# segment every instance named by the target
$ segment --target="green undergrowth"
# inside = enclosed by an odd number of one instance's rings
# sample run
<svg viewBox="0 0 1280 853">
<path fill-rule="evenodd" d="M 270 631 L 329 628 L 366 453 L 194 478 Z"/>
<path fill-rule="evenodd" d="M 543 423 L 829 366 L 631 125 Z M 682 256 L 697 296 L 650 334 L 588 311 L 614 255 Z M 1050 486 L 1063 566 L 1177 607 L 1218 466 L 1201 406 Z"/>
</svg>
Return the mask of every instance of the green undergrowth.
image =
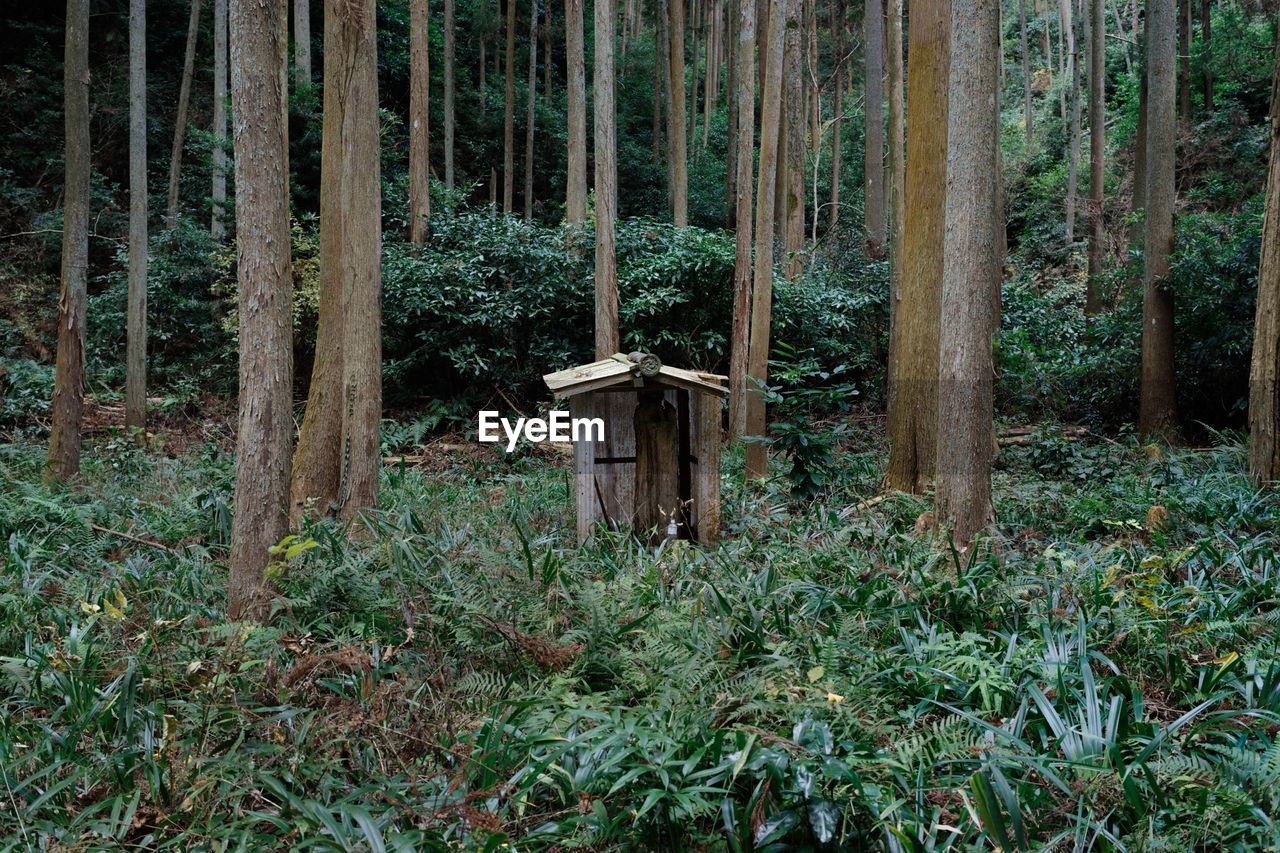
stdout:
<svg viewBox="0 0 1280 853">
<path fill-rule="evenodd" d="M 781 849 L 1254 849 L 1280 843 L 1275 821 L 1280 798 L 1277 504 L 1246 483 L 1241 447 L 1225 436 L 1210 450 L 1154 450 L 1129 442 L 1068 441 L 1043 428 L 1027 444 L 1002 448 L 995 480 L 998 529 L 982 553 L 966 559 L 927 537 L 929 497 L 893 496 L 868 507 L 882 462 L 878 441 L 857 432 L 834 451 L 822 489 L 789 494 L 784 476 L 766 488 L 741 489 L 737 454 L 726 462 L 725 539 L 714 549 L 675 543 L 654 551 L 619 536 L 574 546 L 571 475 L 565 459 L 456 456 L 442 471 L 395 467 L 385 472 L 382 508 L 354 538 L 324 524 L 287 543 L 271 575 L 280 593 L 268 626 L 224 622 L 231 461 L 214 447 L 179 459 L 147 458 L 125 441 L 95 443 L 74 489 L 40 486 L 40 446 L 0 445 L 0 540 L 0 831 L 8 848 L 359 849 Z"/>
</svg>

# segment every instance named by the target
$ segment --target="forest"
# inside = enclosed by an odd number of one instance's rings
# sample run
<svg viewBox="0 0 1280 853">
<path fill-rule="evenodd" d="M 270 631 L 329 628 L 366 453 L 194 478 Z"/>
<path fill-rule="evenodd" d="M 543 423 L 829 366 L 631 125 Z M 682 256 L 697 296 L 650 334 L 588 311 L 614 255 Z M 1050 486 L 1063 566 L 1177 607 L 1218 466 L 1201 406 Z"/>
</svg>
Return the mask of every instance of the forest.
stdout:
<svg viewBox="0 0 1280 853">
<path fill-rule="evenodd" d="M 0 686 L 0 850 L 890 850 L 1280 850 L 1280 5 L 1271 0 L 68 0 L 0 9 Z"/>
</svg>

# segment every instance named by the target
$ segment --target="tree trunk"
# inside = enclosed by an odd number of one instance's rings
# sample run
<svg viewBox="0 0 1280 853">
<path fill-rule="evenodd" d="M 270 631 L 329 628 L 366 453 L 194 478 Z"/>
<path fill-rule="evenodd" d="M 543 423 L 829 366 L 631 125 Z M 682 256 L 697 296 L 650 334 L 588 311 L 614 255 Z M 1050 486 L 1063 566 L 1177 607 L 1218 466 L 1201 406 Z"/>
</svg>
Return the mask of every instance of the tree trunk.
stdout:
<svg viewBox="0 0 1280 853">
<path fill-rule="evenodd" d="M 1147 0 L 1147 41 L 1146 42 L 1148 87 L 1146 223 L 1139 434 L 1171 440 L 1176 436 L 1175 384 L 1174 377 L 1174 300 L 1168 280 L 1174 233 L 1176 117 L 1176 0 Z"/>
<path fill-rule="evenodd" d="M 455 41 L 454 22 L 455 0 L 444 0 L 444 81 L 443 85 L 444 139 L 444 166 L 446 191 L 452 192 L 455 184 L 454 161 L 455 121 Z"/>
<path fill-rule="evenodd" d="M 993 375 L 994 293 L 999 284 L 996 244 L 996 177 L 999 131 L 997 68 L 999 53 L 999 18 L 996 0 L 973 0 L 953 6 L 951 29 L 950 87 L 942 313 L 949 320 L 942 325 L 939 409 L 949 414 L 940 420 L 938 433 L 936 502 L 939 527 L 949 529 L 956 545 L 962 552 L 972 546 L 975 536 L 992 522 L 991 471 L 993 436 Z"/>
<path fill-rule="evenodd" d="M 831 169 L 829 226 L 834 232 L 839 220 L 840 208 L 843 137 L 843 93 L 845 82 L 846 65 L 844 59 L 844 24 L 847 14 L 844 0 L 836 0 L 832 28 L 836 66 L 834 73 L 832 133 L 831 146 Z M 880 0 L 867 0 L 868 4 L 880 5 Z M 815 209 L 815 222 L 818 216 Z"/>
<path fill-rule="evenodd" d="M 212 182 L 211 193 L 212 203 L 211 236 L 218 241 L 224 240 L 226 231 L 225 218 L 226 214 L 227 180 L 226 148 L 228 127 L 226 105 L 228 94 L 228 77 L 227 0 L 214 0 L 214 13 L 213 30 L 214 52 L 213 113 L 212 130 L 214 137 L 214 147 L 212 153 Z"/>
<path fill-rule="evenodd" d="M 1137 124 L 1135 133 L 1134 152 L 1133 185 L 1130 211 L 1134 218 L 1130 228 L 1129 239 L 1131 244 L 1140 247 L 1144 244 L 1147 170 L 1147 138 L 1148 88 L 1145 53 L 1145 49 L 1139 53 L 1140 75 Z M 1140 270 L 1134 284 L 1141 285 L 1142 275 Z"/>
<path fill-rule="evenodd" d="M 783 104 L 787 115 L 781 129 L 786 136 L 782 165 L 779 208 L 785 217 L 783 236 L 785 254 L 784 273 L 788 279 L 793 279 L 803 271 L 802 251 L 804 243 L 805 207 L 805 186 L 804 171 L 806 155 L 806 104 L 803 79 L 804 47 L 802 39 L 803 27 L 801 1 L 794 4 L 788 2 L 783 64 L 784 82 Z"/>
<path fill-rule="evenodd" d="M 1179 70 L 1178 83 L 1178 115 L 1182 133 L 1187 133 L 1190 127 L 1191 113 L 1190 52 L 1192 23 L 1191 5 L 1190 0 L 1179 0 L 1180 6 L 1178 17 L 1178 66 Z"/>
<path fill-rule="evenodd" d="M 774 225 L 777 206 L 775 196 L 781 126 L 784 41 L 787 20 L 797 16 L 800 0 L 769 0 L 768 43 L 762 45 L 766 76 L 761 99 L 761 132 L 755 218 L 755 262 L 752 291 L 748 356 L 748 388 L 745 407 L 746 435 L 753 438 L 746 448 L 744 470 L 745 480 L 765 478 L 768 472 L 767 449 L 763 442 L 766 432 L 764 389 L 767 379 L 772 300 Z"/>
<path fill-rule="evenodd" d="M 1059 106 L 1060 118 L 1065 122 L 1068 116 L 1067 105 L 1067 87 L 1069 80 L 1066 53 L 1065 47 L 1068 27 L 1063 17 L 1063 3 L 1070 0 L 1059 0 L 1059 29 L 1057 43 L 1058 75 L 1061 84 L 1058 88 L 1059 94 Z"/>
<path fill-rule="evenodd" d="M 377 508 L 381 464 L 380 441 L 381 405 L 381 206 L 379 158 L 367 156 L 379 146 L 377 47 L 375 0 L 330 0 L 341 7 L 334 16 L 339 29 L 341 97 L 345 99 L 342 115 L 340 198 L 341 214 L 343 369 L 342 474 L 339 491 L 339 504 L 342 516 L 350 521 L 363 510 Z"/>
<path fill-rule="evenodd" d="M 886 221 L 884 175 L 883 95 L 884 43 L 882 0 L 865 0 L 864 8 L 865 66 L 865 137 L 864 154 L 866 254 L 870 259 L 881 260 L 885 257 Z"/>
<path fill-rule="evenodd" d="M 1090 98 L 1089 113 L 1090 135 L 1090 187 L 1088 273 L 1086 312 L 1092 314 L 1103 309 L 1100 290 L 1104 259 L 1104 203 L 1105 111 L 1104 90 L 1105 58 L 1105 15 L 1102 0 L 1090 0 L 1092 7 L 1090 25 Z"/>
<path fill-rule="evenodd" d="M 728 11 L 727 66 L 728 141 L 727 152 L 739 152 L 739 100 L 738 93 L 740 84 L 737 78 L 737 47 L 739 36 L 738 29 L 740 17 L 740 2 L 750 2 L 754 5 L 755 0 L 727 0 Z M 736 229 L 737 195 L 737 165 L 729 153 L 726 157 L 725 183 L 726 191 L 726 227 Z M 754 105 L 754 77 L 751 92 Z M 751 18 L 755 23 L 755 9 Z M 755 63 L 753 59 L 751 64 L 753 72 Z M 754 129 L 754 114 L 751 121 Z M 754 138 L 751 146 L 754 153 Z"/>
<path fill-rule="evenodd" d="M 702 28 L 701 23 L 702 0 L 693 0 L 691 11 L 691 32 L 693 53 L 690 64 L 689 75 L 692 88 L 690 93 L 688 130 L 686 144 L 690 138 L 696 143 L 698 132 L 699 64 Z"/>
<path fill-rule="evenodd" d="M 1249 422 L 1249 476 L 1258 487 L 1274 487 L 1280 479 L 1280 49 L 1278 49 L 1270 113 L 1270 157 L 1259 271 L 1257 304 L 1250 381 Z"/>
<path fill-rule="evenodd" d="M 717 0 L 712 9 L 708 46 L 706 50 L 706 79 L 704 89 L 701 150 L 705 152 L 709 141 L 709 126 L 713 112 L 718 101 L 721 54 L 722 3 Z M 732 152 L 734 148 L 730 147 L 727 152 Z M 727 153 L 726 160 L 733 154 Z"/>
<path fill-rule="evenodd" d="M 296 79 L 295 86 L 300 89 L 311 86 L 312 76 L 310 10 L 310 0 L 294 0 L 295 75 Z"/>
<path fill-rule="evenodd" d="M 181 80 L 170 165 L 166 214 L 166 228 L 172 229 L 176 226 L 179 197 L 179 185 L 182 154 L 184 145 L 191 86 L 194 70 L 194 60 L 198 37 L 201 0 L 191 0 L 189 21 L 183 69 Z"/>
<path fill-rule="evenodd" d="M 746 424 L 748 340 L 752 278 L 754 133 L 755 65 L 756 46 L 755 42 L 756 6 L 754 0 L 739 0 L 737 7 L 736 43 L 732 76 L 735 87 L 733 95 L 737 105 L 736 163 L 730 166 L 730 172 L 736 172 L 734 292 L 729 380 L 729 434 L 732 441 L 745 436 Z"/>
<path fill-rule="evenodd" d="M 676 180 L 674 151 L 672 141 L 674 134 L 674 125 L 672 112 L 673 88 L 670 54 L 670 13 L 667 0 L 656 0 L 655 29 L 655 75 L 660 84 L 658 91 L 663 120 L 660 124 L 662 132 L 661 140 L 655 136 L 655 154 L 661 145 L 666 167 L 668 211 L 674 216 L 674 201 Z"/>
<path fill-rule="evenodd" d="M 543 37 L 543 96 L 550 101 L 552 94 L 552 82 L 553 60 L 552 40 L 553 22 L 552 8 L 549 4 L 544 11 L 543 22 L 541 30 Z"/>
<path fill-rule="evenodd" d="M 1116 25 L 1117 33 L 1123 44 L 1123 53 L 1127 72 L 1130 76 L 1134 73 L 1132 58 L 1132 43 L 1136 38 L 1136 33 L 1131 34 L 1126 32 L 1122 18 L 1116 5 L 1116 0 L 1110 0 L 1110 8 Z"/>
<path fill-rule="evenodd" d="M 586 159 L 586 115 L 583 0 L 565 0 L 566 26 L 567 100 L 567 145 L 568 149 L 566 207 L 566 220 L 572 224 L 582 223 L 586 217 L 587 180 Z"/>
<path fill-rule="evenodd" d="M 674 168 L 672 190 L 673 223 L 678 227 L 688 226 L 688 177 L 685 88 L 684 25 L 684 0 L 668 0 L 669 18 L 669 53 L 671 87 L 670 116 L 671 135 L 668 141 Z"/>
<path fill-rule="evenodd" d="M 1030 151 L 1033 141 L 1033 118 L 1030 63 L 1027 20 L 1026 0 L 1018 0 L 1021 56 L 1023 83 L 1023 98 L 1026 147 Z"/>
<path fill-rule="evenodd" d="M 532 222 L 533 204 L 533 185 L 536 95 L 537 87 L 537 39 L 538 35 L 537 20 L 537 0 L 532 0 L 529 34 L 529 57 L 526 114 L 524 190 L 524 217 L 527 222 Z"/>
<path fill-rule="evenodd" d="M 616 34 L 616 12 L 612 2 L 597 2 L 594 8 L 594 39 L 595 47 L 593 77 L 595 192 L 594 206 L 596 219 L 595 240 L 595 350 L 597 358 L 606 358 L 620 350 L 616 260 L 617 174 L 614 49 Z"/>
<path fill-rule="evenodd" d="M 938 422 L 938 373 L 946 172 L 950 5 L 948 0 L 929 0 L 915 4 L 909 19 L 907 84 L 910 114 L 931 118 L 907 124 L 906 147 L 905 201 L 901 285 L 893 295 L 894 333 L 890 356 L 890 379 L 893 390 L 889 419 L 890 454 L 885 479 L 887 489 L 922 493 L 934 475 Z"/>
<path fill-rule="evenodd" d="M 514 60 L 515 42 L 516 0 L 506 0 L 507 7 L 506 22 L 505 91 L 503 190 L 503 213 L 510 215 L 513 210 L 514 175 Z"/>
<path fill-rule="evenodd" d="M 887 0 L 886 59 L 888 82 L 888 188 L 890 283 L 890 351 L 896 351 L 896 309 L 901 295 L 903 252 L 905 229 L 905 159 L 904 155 L 905 113 L 903 71 L 902 17 L 902 0 Z M 893 386 L 890 380 L 887 397 L 892 400 Z"/>
<path fill-rule="evenodd" d="M 1203 60 L 1203 88 L 1204 108 L 1206 115 L 1214 112 L 1214 80 L 1212 66 L 1211 43 L 1211 0 L 1201 0 L 1201 29 Z"/>
<path fill-rule="evenodd" d="M 129 223 L 125 424 L 130 427 L 145 428 L 147 331 L 148 205 L 147 191 L 146 100 L 146 21 L 145 0 L 131 0 L 129 22 Z"/>
<path fill-rule="evenodd" d="M 1068 252 L 1075 239 L 1075 225 L 1077 201 L 1079 159 L 1081 140 L 1081 117 L 1079 44 L 1076 38 L 1072 4 L 1075 0 L 1059 0 L 1064 27 L 1070 85 L 1071 121 L 1068 161 L 1068 181 L 1065 205 L 1065 227 Z"/>
<path fill-rule="evenodd" d="M 230 0 L 231 87 L 237 197 L 237 267 L 239 291 L 239 406 L 234 503 L 228 585 L 228 616 L 232 619 L 263 619 L 267 614 L 265 568 L 271 558 L 268 549 L 278 543 L 287 531 L 290 447 L 293 429 L 292 408 L 291 274 L 287 160 L 287 130 L 283 124 L 283 105 L 287 98 L 279 71 L 287 56 L 286 4 L 256 0 Z"/>
<path fill-rule="evenodd" d="M 410 0 L 410 127 L 409 178 L 410 234 L 412 243 L 419 248 L 423 245 L 429 225 L 430 205 L 429 116 L 430 71 L 429 56 L 429 0 Z"/>
<path fill-rule="evenodd" d="M 342 283 L 343 257 L 342 222 L 343 116 L 348 100 L 341 82 L 346 69 L 340 37 L 344 31 L 335 21 L 341 11 L 327 0 L 324 20 L 335 23 L 324 28 L 323 93 L 319 228 L 319 308 L 315 352 L 306 406 L 293 459 L 290 490 L 291 520 L 296 526 L 304 515 L 328 515 L 338 507 L 342 468 L 341 442 L 343 415 L 343 324 Z"/>
<path fill-rule="evenodd" d="M 67 0 L 64 63 L 64 103 L 65 159 L 63 228 L 61 262 L 61 290 L 58 308 L 58 339 L 50 441 L 46 471 L 46 480 L 67 480 L 79 471 L 83 401 L 87 286 L 90 159 L 88 36 L 89 0 Z"/>
</svg>

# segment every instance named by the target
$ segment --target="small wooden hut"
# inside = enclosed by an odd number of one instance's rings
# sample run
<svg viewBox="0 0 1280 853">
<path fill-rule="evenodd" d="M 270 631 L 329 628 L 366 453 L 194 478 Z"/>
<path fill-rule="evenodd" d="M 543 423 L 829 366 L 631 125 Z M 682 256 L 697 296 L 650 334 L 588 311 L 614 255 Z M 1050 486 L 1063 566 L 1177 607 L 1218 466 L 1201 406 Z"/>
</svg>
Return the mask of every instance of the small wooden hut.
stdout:
<svg viewBox="0 0 1280 853">
<path fill-rule="evenodd" d="M 662 365 L 656 357 L 644 353 L 618 354 L 607 359 L 549 374 L 543 378 L 557 399 L 569 398 L 572 419 L 601 419 L 604 427 L 603 441 L 575 440 L 577 530 L 579 542 L 585 541 L 597 523 L 603 522 L 613 529 L 631 528 L 638 534 L 685 538 L 709 544 L 717 539 L 720 522 L 720 465 L 722 401 L 728 394 L 725 377 Z"/>
</svg>

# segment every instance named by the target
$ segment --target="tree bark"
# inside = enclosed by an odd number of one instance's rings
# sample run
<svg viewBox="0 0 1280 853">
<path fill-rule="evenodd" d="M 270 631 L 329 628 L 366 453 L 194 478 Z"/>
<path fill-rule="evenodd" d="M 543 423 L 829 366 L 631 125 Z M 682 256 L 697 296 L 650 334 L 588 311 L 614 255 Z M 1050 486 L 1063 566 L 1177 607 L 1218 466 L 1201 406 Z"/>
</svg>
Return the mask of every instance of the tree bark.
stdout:
<svg viewBox="0 0 1280 853">
<path fill-rule="evenodd" d="M 377 507 L 381 463 L 380 442 L 381 404 L 381 203 L 379 158 L 367 154 L 378 149 L 379 139 L 376 17 L 374 0 L 330 0 L 341 5 L 335 16 L 341 56 L 340 95 L 345 101 L 342 111 L 340 198 L 341 205 L 341 252 L 343 360 L 342 474 L 339 491 L 339 504 L 343 518 L 351 520 L 364 510 Z"/>
<path fill-rule="evenodd" d="M 748 357 L 748 389 L 746 399 L 746 435 L 753 438 L 746 448 L 744 470 L 745 480 L 765 478 L 768 472 L 767 448 L 763 442 L 766 435 L 764 389 L 767 379 L 772 300 L 774 222 L 777 207 L 775 195 L 781 127 L 784 41 L 787 20 L 796 17 L 800 0 L 769 0 L 768 40 L 762 60 L 767 70 L 761 100 L 761 132 L 755 218 L 755 262 L 752 291 Z"/>
<path fill-rule="evenodd" d="M 1179 0 L 1178 29 L 1178 116 L 1182 132 L 1187 133 L 1190 127 L 1191 109 L 1190 52 L 1192 23 L 1191 0 Z"/>
<path fill-rule="evenodd" d="M 227 0 L 214 0 L 214 14 L 213 29 L 214 51 L 213 115 L 212 128 L 215 143 L 212 153 L 212 180 L 211 193 L 212 203 L 211 236 L 218 241 L 224 240 L 226 230 L 225 218 L 226 214 L 227 180 L 226 146 L 228 129 L 226 105 L 228 94 L 228 77 Z"/>
<path fill-rule="evenodd" d="M 1103 271 L 1105 233 L 1104 222 L 1105 101 L 1104 96 L 1105 54 L 1105 14 L 1102 0 L 1090 0 L 1092 7 L 1090 25 L 1090 96 L 1089 113 L 1090 135 L 1090 186 L 1088 274 L 1086 313 L 1097 313 L 1103 309 L 1100 290 Z"/>
<path fill-rule="evenodd" d="M 538 35 L 537 20 L 537 0 L 532 0 L 529 30 L 529 57 L 526 108 L 526 116 L 524 190 L 524 217 L 526 221 L 532 221 L 533 205 L 533 185 L 536 95 L 537 87 L 537 39 Z"/>
<path fill-rule="evenodd" d="M 865 64 L 865 137 L 864 154 L 866 253 L 872 260 L 881 260 L 885 257 L 886 221 L 884 167 L 883 97 L 884 43 L 883 19 L 880 0 L 865 0 L 864 8 Z"/>
<path fill-rule="evenodd" d="M 444 48 L 443 68 L 444 80 L 443 84 L 444 158 L 445 186 L 447 191 L 451 193 L 455 185 L 455 164 L 454 160 L 455 134 L 455 39 L 454 24 L 455 0 L 444 0 Z"/>
<path fill-rule="evenodd" d="M 1033 142 L 1033 122 L 1031 78 L 1027 20 L 1026 0 L 1018 0 L 1019 8 L 1019 20 L 1023 89 L 1024 122 L 1026 146 L 1029 152 Z"/>
<path fill-rule="evenodd" d="M 732 441 L 745 435 L 746 425 L 748 341 L 752 279 L 753 205 L 755 65 L 756 45 L 755 41 L 756 7 L 754 0 L 741 0 L 737 4 L 736 44 L 733 75 L 738 123 L 736 134 L 736 162 L 729 171 L 736 171 L 734 292 L 729 380 L 729 434 Z"/>
<path fill-rule="evenodd" d="M 670 114 L 671 135 L 668 141 L 674 166 L 672 192 L 673 222 L 678 227 L 688 226 L 688 162 L 686 124 L 684 33 L 684 0 L 667 0 L 670 13 L 668 30 L 671 89 Z"/>
<path fill-rule="evenodd" d="M 840 208 L 843 137 L 843 93 L 845 81 L 846 66 L 844 60 L 844 22 L 846 18 L 845 0 L 836 0 L 832 28 L 836 66 L 834 70 L 832 134 L 831 145 L 831 179 L 829 195 L 830 210 L 829 219 L 829 226 L 834 232 L 839 220 Z M 879 0 L 867 0 L 868 4 L 880 5 Z M 815 209 L 815 222 L 818 216 Z"/>
<path fill-rule="evenodd" d="M 1146 71 L 1145 48 L 1139 54 L 1139 71 L 1140 75 L 1137 124 L 1135 132 L 1134 152 L 1133 185 L 1130 211 L 1134 216 L 1130 227 L 1129 240 L 1132 245 L 1139 246 L 1144 245 L 1147 171 L 1147 143 L 1148 81 Z M 1135 284 L 1140 285 L 1142 280 L 1142 274 L 1139 269 Z"/>
<path fill-rule="evenodd" d="M 147 158 L 146 131 L 146 19 L 145 0 L 130 0 L 129 34 L 129 222 L 125 424 L 130 427 L 145 428 L 146 390 L 148 235 Z"/>
<path fill-rule="evenodd" d="M 1176 0 L 1148 0 L 1146 41 L 1148 88 L 1146 218 L 1141 380 L 1139 422 L 1139 434 L 1148 437 L 1161 437 L 1172 441 L 1176 436 L 1174 361 L 1174 300 L 1169 276 L 1174 234 L 1176 115 Z"/>
<path fill-rule="evenodd" d="M 1212 41 L 1211 12 L 1211 0 L 1201 0 L 1201 32 L 1203 52 L 1203 89 L 1204 107 L 1206 114 L 1212 113 L 1214 109 L 1214 83 L 1211 48 Z"/>
<path fill-rule="evenodd" d="M 616 12 L 612 2 L 596 2 L 594 9 L 594 34 L 595 48 L 593 78 L 595 189 L 595 349 L 597 358 L 606 358 L 620 350 L 616 260 L 617 175 L 614 49 L 616 35 Z"/>
<path fill-rule="evenodd" d="M 299 524 L 304 514 L 328 515 L 338 507 L 342 468 L 341 444 L 343 416 L 343 252 L 342 225 L 343 115 L 348 101 L 342 82 L 346 69 L 340 37 L 344 31 L 336 22 L 341 11 L 328 0 L 325 7 L 326 24 L 323 36 L 323 103 L 319 227 L 319 310 L 315 352 L 306 406 L 293 459 L 290 492 L 292 523 Z"/>
<path fill-rule="evenodd" d="M 567 85 L 567 167 L 566 220 L 573 225 L 586 220 L 587 180 L 586 157 L 586 113 L 583 0 L 565 0 Z"/>
<path fill-rule="evenodd" d="M 1068 157 L 1068 183 L 1065 204 L 1065 227 L 1068 252 L 1075 239 L 1075 225 L 1077 202 L 1079 160 L 1081 140 L 1081 116 L 1079 47 L 1075 32 L 1075 25 L 1072 5 L 1075 0 L 1060 0 L 1061 15 L 1063 19 L 1068 66 L 1068 77 L 1070 81 L 1071 123 Z"/>
<path fill-rule="evenodd" d="M 916 3 L 909 20 L 908 47 L 908 104 L 912 114 L 931 118 L 906 125 L 905 215 L 901 285 L 893 295 L 894 333 L 890 356 L 890 378 L 893 389 L 889 419 L 890 454 L 885 479 L 887 489 L 919 493 L 924 491 L 935 472 L 938 422 L 938 371 L 946 175 L 950 5 L 948 0 L 931 0 Z"/>
<path fill-rule="evenodd" d="M 410 131 L 409 174 L 410 238 L 415 246 L 422 247 L 428 229 L 430 213 L 429 107 L 430 79 L 429 40 L 429 0 L 411 0 L 410 11 L 410 98 L 409 119 Z"/>
<path fill-rule="evenodd" d="M 992 522 L 991 471 L 993 436 L 992 339 L 995 329 L 993 295 L 999 283 L 996 243 L 996 175 L 999 138 L 998 86 L 999 29 L 997 0 L 970 0 L 952 7 L 950 86 L 942 312 L 947 319 L 941 330 L 939 409 L 948 413 L 939 423 L 936 501 L 939 526 L 950 530 L 956 546 L 963 552 L 972 546 L 975 536 Z"/>
<path fill-rule="evenodd" d="M 189 21 L 183 69 L 181 80 L 170 165 L 166 214 L 166 228 L 172 229 L 176 226 L 179 200 L 179 188 L 180 174 L 194 66 L 195 53 L 198 37 L 201 0 L 191 0 Z"/>
<path fill-rule="evenodd" d="M 782 130 L 786 138 L 781 148 L 785 153 L 780 174 L 781 179 L 779 208 L 785 217 L 783 235 L 785 255 L 784 273 L 789 280 L 798 276 L 803 270 L 802 250 L 804 245 L 805 205 L 805 186 L 804 171 L 806 155 L 805 145 L 807 114 L 803 77 L 804 55 L 802 9 L 801 1 L 787 6 L 786 31 L 783 62 L 784 84 L 783 103 L 786 115 Z"/>
<path fill-rule="evenodd" d="M 1274 487 L 1280 479 L 1280 50 L 1278 48 L 1270 112 L 1270 155 L 1258 280 L 1258 292 L 1250 380 L 1249 421 L 1249 476 L 1258 487 Z"/>
<path fill-rule="evenodd" d="M 509 215 L 513 210 L 514 174 L 514 64 L 516 9 L 516 0 L 506 0 L 507 7 L 506 22 L 505 92 L 503 190 L 503 213 Z"/>
<path fill-rule="evenodd" d="M 280 19 L 288 14 L 285 4 L 256 0 L 230 0 L 231 94 L 233 108 L 237 199 L 237 265 L 239 289 L 239 403 L 234 504 L 228 586 L 228 616 L 232 619 L 263 619 L 267 614 L 265 568 L 270 559 L 268 549 L 279 542 L 287 530 L 290 445 L 292 438 L 291 262 L 287 167 L 287 131 L 283 124 L 283 105 L 287 98 L 279 71 L 287 55 L 287 31 Z"/>
<path fill-rule="evenodd" d="M 61 267 L 61 290 L 58 308 L 58 339 L 50 441 L 45 479 L 52 481 L 65 481 L 79 472 L 83 402 L 87 284 L 90 157 L 88 40 L 89 0 L 67 0 L 64 61 L 65 178 Z"/>
<path fill-rule="evenodd" d="M 905 121 L 902 27 L 902 0 L 886 0 L 886 52 L 888 103 L 888 186 L 890 285 L 890 350 L 895 351 L 896 307 L 901 292 L 905 223 L 905 159 L 904 155 Z M 893 388 L 890 382 L 888 397 L 892 398 Z"/>
<path fill-rule="evenodd" d="M 311 86 L 312 76 L 310 11 L 310 0 L 294 0 L 295 79 L 295 85 L 299 89 Z"/>
</svg>

